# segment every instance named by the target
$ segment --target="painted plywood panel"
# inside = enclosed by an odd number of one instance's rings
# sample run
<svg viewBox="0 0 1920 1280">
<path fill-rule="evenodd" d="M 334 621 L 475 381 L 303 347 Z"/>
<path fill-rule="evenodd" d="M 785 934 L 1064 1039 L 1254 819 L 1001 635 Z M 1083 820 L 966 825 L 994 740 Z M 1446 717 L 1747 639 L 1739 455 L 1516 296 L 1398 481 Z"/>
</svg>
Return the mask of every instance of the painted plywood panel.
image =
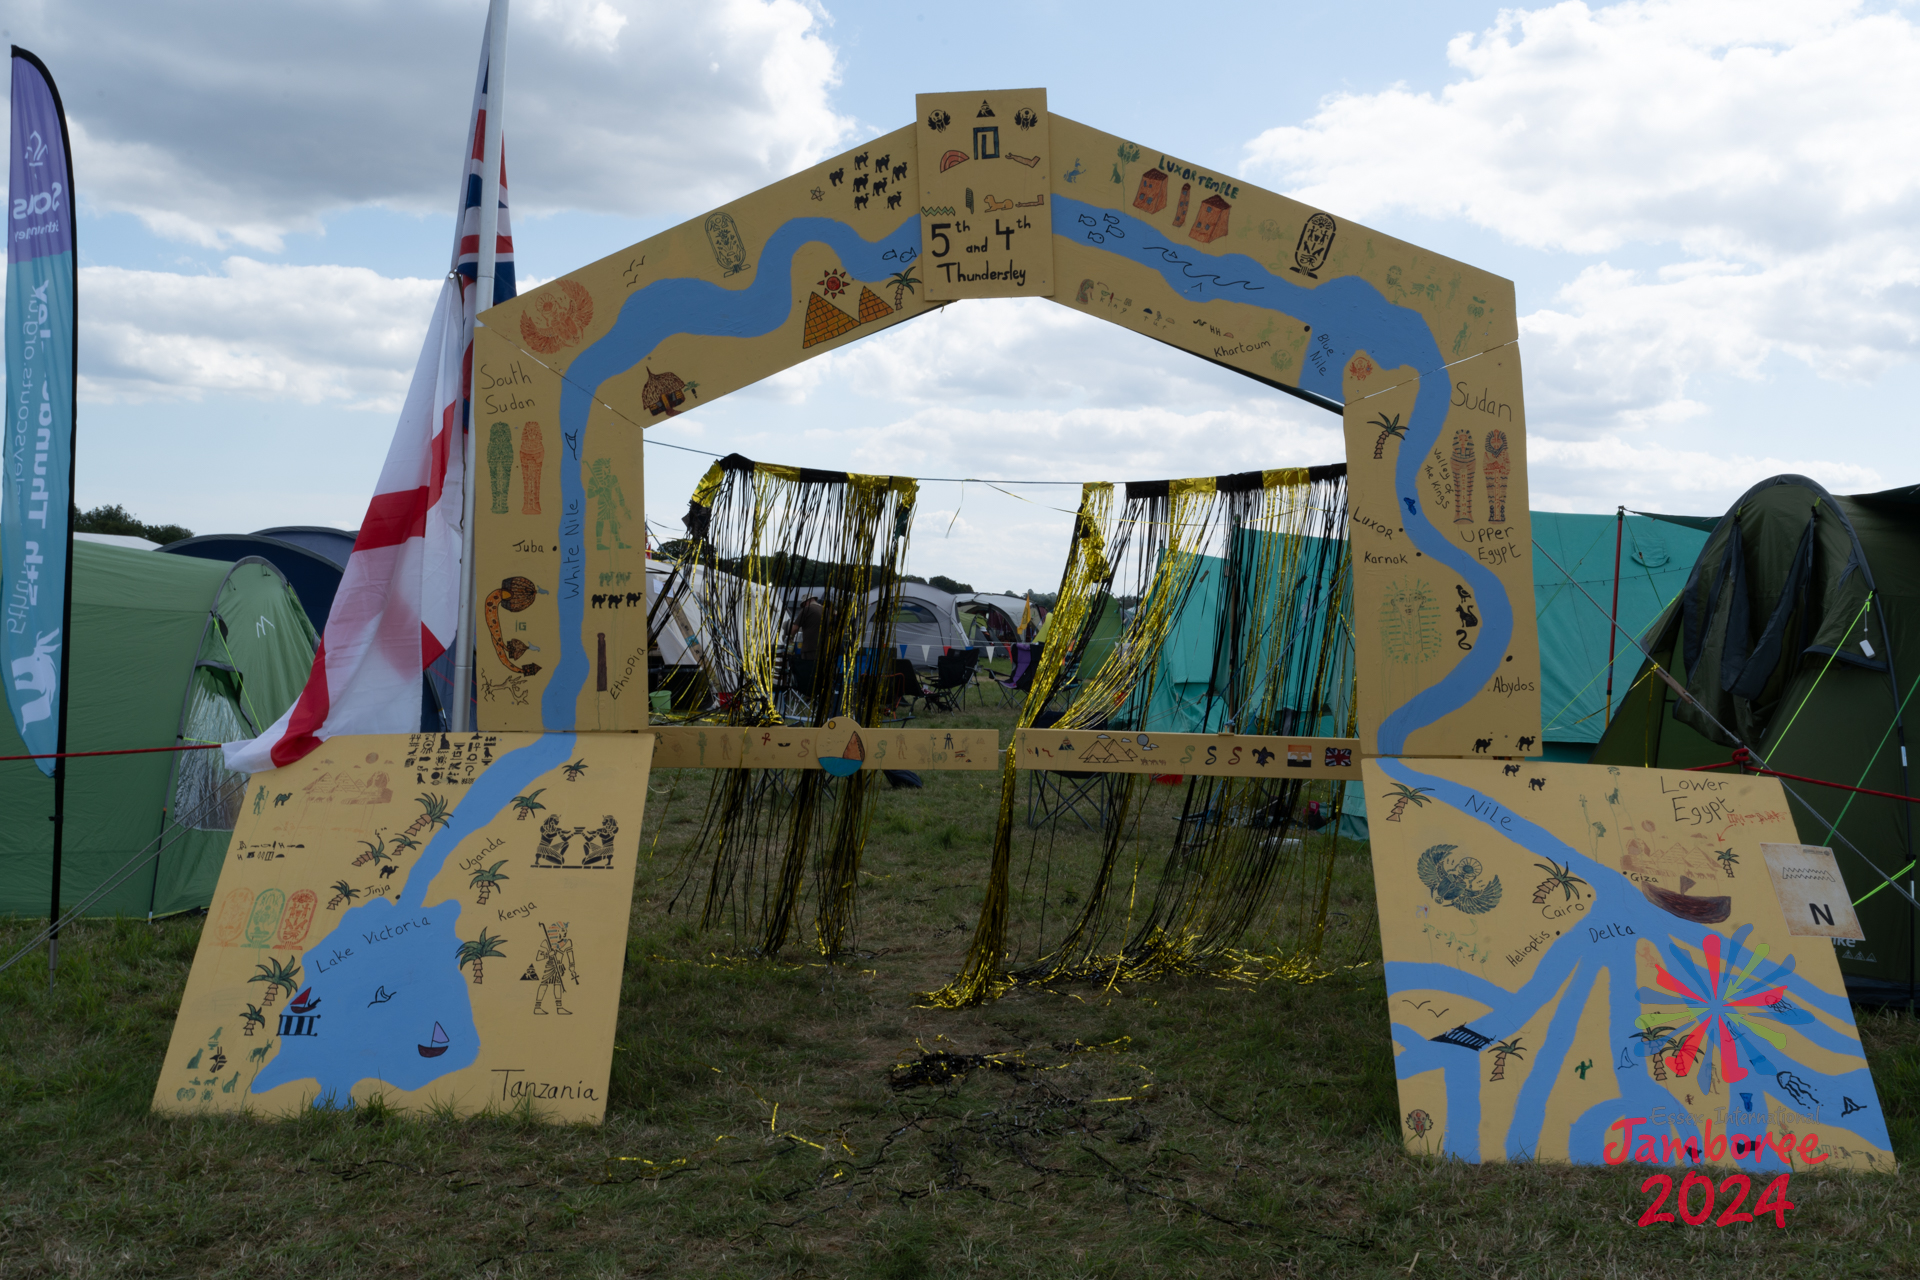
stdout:
<svg viewBox="0 0 1920 1280">
<path fill-rule="evenodd" d="M 1356 538 L 1355 620 L 1361 643 L 1361 737 L 1369 754 L 1470 755 L 1488 738 L 1502 755 L 1537 750 L 1539 681 L 1528 548 L 1524 424 L 1512 283 L 1200 165 L 1054 115 L 1053 225 L 1059 301 L 1240 371 L 1346 405 L 1350 503 L 1374 534 Z M 1418 659 L 1382 655 L 1393 644 L 1366 623 L 1398 608 L 1416 614 Z M 1472 439 L 1472 492 L 1450 497 L 1462 431 Z M 1369 466 L 1381 430 L 1366 426 L 1384 413 L 1396 424 L 1379 466 Z M 1442 487 L 1435 493 L 1424 462 L 1436 462 Z M 1385 557 L 1374 572 L 1360 556 L 1369 552 Z"/>
<path fill-rule="evenodd" d="M 1382 368 L 1365 349 L 1348 360 L 1344 417 L 1348 459 L 1359 731 L 1367 754 L 1426 756 L 1527 756 L 1541 752 L 1540 662 L 1534 600 L 1520 357 L 1512 344 L 1423 377 L 1409 367 Z"/>
<path fill-rule="evenodd" d="M 653 763 L 656 768 L 751 768 L 826 769 L 843 775 L 863 769 L 947 770 L 992 770 L 1000 766 L 998 734 L 995 730 L 917 728 L 907 725 L 866 728 L 848 719 L 835 718 L 819 729 L 808 726 L 660 726 L 651 731 L 659 739 Z"/>
<path fill-rule="evenodd" d="M 1052 208 L 1058 300 L 1211 360 L 1340 401 L 1347 364 L 1364 348 L 1376 363 L 1426 372 L 1517 340 L 1513 285 L 1503 279 L 1143 144 L 1103 132 L 1055 113 L 1050 119 L 1053 166 Z"/>
<path fill-rule="evenodd" d="M 652 737 L 648 735 L 478 734 L 338 736 L 294 766 L 253 776 L 215 892 L 153 1100 L 157 1111 L 290 1113 L 317 1100 L 347 1106 L 378 1094 L 398 1108 L 448 1105 L 461 1114 L 528 1103 L 553 1120 L 598 1122 L 604 1111 Z"/>
<path fill-rule="evenodd" d="M 1017 762 L 1022 768 L 1092 772 L 1355 780 L 1361 775 L 1358 739 L 1186 733 L 1146 733 L 1115 731 L 1026 729 L 1017 732 Z"/>
<path fill-rule="evenodd" d="M 1817 1165 L 1892 1170 L 1887 1128 L 1829 939 L 1796 936 L 1773 889 L 1761 844 L 1797 841 L 1783 791 L 1776 779 L 1528 762 L 1369 759 L 1364 766 L 1403 1128 L 1409 1147 L 1475 1161 L 1532 1158 L 1578 1162 L 1691 1163 L 1678 1149 L 1691 1144 L 1707 1162 L 1752 1164 L 1763 1173 Z"/>
<path fill-rule="evenodd" d="M 894 131 L 483 312 L 486 338 L 475 338 L 481 400 L 477 406 L 476 575 L 482 595 L 519 576 L 542 587 L 512 619 L 541 650 L 520 655 L 543 669 L 488 698 L 482 685 L 479 723 L 499 731 L 640 729 L 647 725 L 642 610 L 615 618 L 604 597 L 640 591 L 644 576 L 642 429 L 924 311 L 913 128 Z M 476 669 L 497 684 L 516 674 L 501 669 L 483 624 Z M 523 443 L 528 422 L 541 425 L 538 457 Z M 529 462 L 537 471 L 538 510 L 528 510 Z M 507 424 L 502 447 L 495 451 L 494 422 Z"/>
<path fill-rule="evenodd" d="M 918 94 L 916 103 L 922 231 L 922 260 L 929 298 L 943 300 L 983 297 L 1050 296 L 1054 291 L 1053 234 L 1046 207 L 1052 182 L 1049 115 L 1045 88 Z"/>
</svg>

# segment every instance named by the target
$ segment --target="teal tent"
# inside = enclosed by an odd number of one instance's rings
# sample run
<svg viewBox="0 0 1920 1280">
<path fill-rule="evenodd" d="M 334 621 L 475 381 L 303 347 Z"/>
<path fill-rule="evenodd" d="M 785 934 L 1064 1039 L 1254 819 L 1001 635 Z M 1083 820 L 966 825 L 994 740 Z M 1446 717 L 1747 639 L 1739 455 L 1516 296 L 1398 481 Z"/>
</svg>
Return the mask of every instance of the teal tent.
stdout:
<svg viewBox="0 0 1920 1280">
<path fill-rule="evenodd" d="M 1628 514 L 1622 526 L 1614 516 L 1533 511 L 1534 575 L 1541 661 L 1542 743 L 1546 759 L 1585 763 L 1605 730 L 1609 637 L 1613 637 L 1613 705 L 1616 712 L 1641 669 L 1643 655 L 1636 644 L 1683 588 L 1709 533 L 1666 519 Z M 1618 633 L 1612 623 L 1616 536 L 1619 543 Z"/>
<path fill-rule="evenodd" d="M 1620 543 L 1618 621 L 1621 631 L 1615 634 L 1613 700 L 1617 709 L 1639 672 L 1642 656 L 1635 643 L 1682 588 L 1709 534 L 1685 521 L 1631 515 L 1618 524 L 1615 516 L 1532 511 L 1536 605 L 1542 661 L 1543 748 L 1548 759 L 1585 761 L 1604 730 L 1616 534 Z M 1163 651 L 1145 724 L 1169 732 L 1214 732 L 1220 729 L 1217 700 L 1208 697 L 1214 672 L 1220 560 L 1207 557 Z M 1344 732 L 1345 705 L 1323 708 L 1315 732 L 1330 737 Z M 1360 787 L 1352 785 L 1345 807 L 1346 820 L 1364 835 L 1365 803 Z"/>
<path fill-rule="evenodd" d="M 277 719 L 297 697 L 311 668 L 317 638 L 297 597 L 276 568 L 257 558 L 228 563 L 81 542 L 75 543 L 68 750 L 82 752 L 226 741 L 251 736 Z M 86 907 L 91 915 L 162 915 L 208 904 L 241 800 L 241 778 L 225 770 L 217 750 L 76 758 L 68 761 L 61 905 L 69 909 L 104 887 L 124 865 L 158 845 L 161 855 Z M 12 820 L 0 827 L 0 914 L 44 916 L 49 908 L 52 783 L 31 760 L 0 761 L 0 795 Z M 26 753 L 10 716 L 0 716 L 0 757 Z"/>
<path fill-rule="evenodd" d="M 1142 726 L 1166 732 L 1222 732 L 1224 728 L 1225 701 L 1216 691 L 1228 682 L 1227 655 L 1220 645 L 1221 601 L 1226 559 L 1203 555 L 1164 645 Z M 1282 707 L 1283 723 L 1269 726 L 1239 725 L 1236 731 L 1250 733 L 1291 732 L 1343 737 L 1349 716 L 1353 661 L 1350 626 L 1343 629 L 1347 639 L 1336 659 L 1345 669 L 1330 676 L 1327 687 L 1349 691 L 1320 708 Z M 1334 558 L 1310 550 L 1301 555 L 1298 562 L 1315 566 L 1294 589 L 1315 591 L 1322 599 L 1339 598 L 1343 612 L 1351 612 L 1350 589 L 1335 590 L 1327 579 L 1332 567 L 1318 568 Z M 1317 654 L 1311 644 L 1298 647 L 1294 667 L 1281 676 L 1281 688 L 1299 688 L 1312 682 L 1304 664 Z M 1245 676 L 1246 683 L 1257 686 L 1269 678 L 1262 671 Z M 1274 571 L 1282 575 L 1299 574 L 1298 565 L 1285 569 L 1275 560 Z M 1240 647 L 1263 653 L 1266 646 L 1241 639 Z M 1263 562 L 1259 553 L 1251 551 L 1242 558 L 1251 564 Z M 1253 626 L 1272 627 L 1273 617 L 1250 621 Z M 1268 536 L 1250 531 L 1241 535 L 1251 541 Z"/>
</svg>

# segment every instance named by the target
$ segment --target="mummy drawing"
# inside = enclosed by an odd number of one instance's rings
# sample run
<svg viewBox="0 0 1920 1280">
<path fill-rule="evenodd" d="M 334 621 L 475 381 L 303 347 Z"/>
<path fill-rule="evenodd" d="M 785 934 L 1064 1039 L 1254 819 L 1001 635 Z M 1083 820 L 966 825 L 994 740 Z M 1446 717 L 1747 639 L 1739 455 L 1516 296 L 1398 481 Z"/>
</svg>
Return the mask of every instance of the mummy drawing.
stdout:
<svg viewBox="0 0 1920 1280">
<path fill-rule="evenodd" d="M 1489 430 L 1485 440 L 1485 463 L 1486 493 L 1490 522 L 1504 524 L 1508 483 L 1511 467 L 1507 438 L 1503 430 Z"/>
<path fill-rule="evenodd" d="M 1456 432 L 1451 458 L 1451 469 L 1455 492 L 1455 523 L 1472 523 L 1472 514 L 1475 458 L 1475 449 L 1471 432 L 1463 429 Z"/>
<path fill-rule="evenodd" d="M 519 454 L 523 491 L 522 514 L 541 515 L 540 488 L 545 450 L 542 430 L 538 422 L 528 421 L 523 428 Z"/>
<path fill-rule="evenodd" d="M 493 514 L 506 514 L 508 510 L 508 497 L 513 461 L 513 453 L 510 425 L 504 422 L 495 422 L 490 428 L 487 452 L 487 463 L 491 492 L 491 510 Z"/>
</svg>

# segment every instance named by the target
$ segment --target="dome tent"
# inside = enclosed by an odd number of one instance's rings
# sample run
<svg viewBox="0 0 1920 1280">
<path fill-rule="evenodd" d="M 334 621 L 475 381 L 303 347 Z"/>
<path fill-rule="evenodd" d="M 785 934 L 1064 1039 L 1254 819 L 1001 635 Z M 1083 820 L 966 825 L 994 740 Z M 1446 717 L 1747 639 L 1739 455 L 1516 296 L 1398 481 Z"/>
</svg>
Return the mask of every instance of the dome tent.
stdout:
<svg viewBox="0 0 1920 1280">
<path fill-rule="evenodd" d="M 227 563 L 76 542 L 74 560 L 68 751 L 77 752 L 221 741 L 251 735 L 275 720 L 298 695 L 311 667 L 317 638 L 298 599 L 278 571 L 261 559 Z M 90 906 L 90 915 L 167 914 L 208 904 L 238 805 L 237 777 L 224 769 L 217 750 L 78 758 L 68 760 L 61 904 L 71 908 L 158 839 L 165 847 L 157 859 Z M 41 917 L 49 907 L 52 782 L 31 760 L 0 761 L 0 791 L 14 820 L 0 829 L 0 913 Z M 26 754 L 11 716 L 0 716 L 0 756 Z"/>
<path fill-rule="evenodd" d="M 245 534 L 209 534 L 183 539 L 158 548 L 164 553 L 233 563 L 250 557 L 264 560 L 279 570 L 298 597 L 314 627 L 323 631 L 358 532 L 322 526 L 277 526 Z M 453 653 L 449 650 L 426 669 L 422 684 L 420 731 L 444 731 L 449 724 L 444 706 L 451 701 Z"/>
<path fill-rule="evenodd" d="M 1914 794 L 1903 713 L 1920 667 L 1920 488 L 1838 498 L 1806 477 L 1785 474 L 1756 484 L 1716 523 L 1682 591 L 1646 635 L 1648 657 L 1591 757 L 1594 764 L 1681 768 L 1723 763 L 1742 742 L 1778 771 L 1900 795 Z M 1908 886 L 1916 874 L 1911 803 L 1787 780 L 1789 806 L 1802 841 L 1834 848 L 1866 938 L 1835 942 L 1841 969 L 1853 998 L 1909 999 L 1920 977 L 1912 905 L 1886 887 L 1876 867 Z M 1683 698 L 1651 669 L 1655 661 L 1687 692 Z M 1731 868 L 1728 874 L 1768 876 L 1763 866 Z"/>
</svg>

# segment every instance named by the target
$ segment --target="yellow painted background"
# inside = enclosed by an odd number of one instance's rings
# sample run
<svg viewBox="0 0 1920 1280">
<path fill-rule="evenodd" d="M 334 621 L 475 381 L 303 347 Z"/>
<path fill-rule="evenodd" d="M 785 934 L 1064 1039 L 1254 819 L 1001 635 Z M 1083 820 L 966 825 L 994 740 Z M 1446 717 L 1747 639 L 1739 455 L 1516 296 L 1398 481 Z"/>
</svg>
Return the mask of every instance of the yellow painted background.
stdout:
<svg viewBox="0 0 1920 1280">
<path fill-rule="evenodd" d="M 1731 899 L 1729 917 L 1713 929 L 1725 938 L 1751 923 L 1750 947 L 1769 947 L 1768 965 L 1793 956 L 1798 974 L 1849 1010 L 1843 1019 L 1813 1008 L 1817 1020 L 1851 1047 L 1843 1053 L 1822 1048 L 1793 1025 L 1778 1024 L 1788 1039 L 1783 1058 L 1823 1072 L 1849 1071 L 1865 1065 L 1830 940 L 1792 936 L 1761 853 L 1762 842 L 1797 841 L 1780 784 L 1775 779 L 1520 761 L 1424 760 L 1410 763 L 1423 773 L 1458 782 L 1511 815 L 1530 821 L 1627 878 L 1676 892 Z M 1559 887 L 1532 901 L 1547 876 L 1538 856 L 1435 796 L 1397 807 L 1391 780 L 1372 758 L 1364 766 L 1373 866 L 1385 962 L 1445 966 L 1512 992 L 1520 990 L 1552 946 L 1591 946 L 1585 931 L 1609 926 L 1611 898 L 1590 884 L 1570 898 Z M 1566 987 L 1544 1000 L 1516 1030 L 1533 1053 L 1507 1059 L 1502 1081 L 1490 1082 L 1491 1054 L 1479 1051 L 1480 1159 L 1502 1160 L 1520 1089 L 1540 1070 L 1553 1074 L 1538 1156 L 1567 1160 L 1570 1126 L 1587 1108 L 1622 1097 L 1614 1077 L 1624 1044 L 1616 1042 L 1600 995 L 1622 970 L 1614 969 L 1583 1008 L 1572 1050 L 1560 1061 L 1537 1056 Z M 1828 1097 L 1815 1119 L 1782 1110 L 1793 1104 L 1772 1078 L 1755 1069 L 1736 1089 L 1766 1094 L 1774 1131 L 1818 1132 L 1825 1168 L 1892 1169 L 1893 1154 L 1863 1139 L 1841 1115 L 1841 1098 Z M 1503 893 L 1494 909 L 1473 915 L 1438 902 L 1415 872 L 1422 850 L 1448 843 L 1482 862 L 1481 884 L 1498 875 Z M 1490 1007 L 1442 984 L 1402 989 L 1389 968 L 1389 1010 L 1394 1025 L 1426 1040 L 1487 1015 Z M 1439 1132 L 1416 1136 L 1403 1120 L 1414 1111 L 1446 1115 L 1442 1073 L 1431 1071 L 1398 1081 L 1403 1136 L 1412 1150 L 1438 1150 Z M 1728 1083 L 1717 1080 L 1712 1094 L 1669 1072 L 1670 1116 L 1690 1113 L 1700 1122 L 1732 1101 Z M 1655 955 L 1671 968 L 1666 936 L 1636 936 L 1634 985 L 1653 989 Z M 1648 1061 L 1635 1055 L 1631 1069 L 1652 1075 Z M 1694 790 L 1705 778 L 1719 784 L 1711 791 Z M 1718 853 L 1733 853 L 1732 875 Z M 1651 1132 L 1670 1132 L 1656 1117 Z M 1714 1129 L 1724 1131 L 1724 1109 Z"/>
<path fill-rule="evenodd" d="M 317 1092 L 311 1081 L 286 1084 L 255 1096 L 249 1082 L 280 1052 L 277 1018 L 293 993 L 281 993 L 263 1007 L 268 1025 L 246 1036 L 242 1011 L 264 1001 L 265 985 L 249 981 L 269 959 L 300 964 L 299 987 L 314 986 L 322 1021 L 336 1008 L 376 994 L 328 981 L 314 957 L 355 942 L 347 931 L 355 899 L 328 906 L 343 879 L 361 896 L 400 898 L 434 831 L 416 797 L 430 792 L 456 805 L 496 759 L 535 740 L 528 734 L 338 736 L 292 767 L 255 774 L 232 838 L 154 1095 L 156 1110 L 294 1112 Z M 553 1119 L 599 1121 L 604 1110 L 652 740 L 645 734 L 579 736 L 569 762 L 586 764 L 576 778 L 555 766 L 527 786 L 544 808 L 519 818 L 511 805 L 492 815 L 448 855 L 421 902 L 425 907 L 459 899 L 458 940 L 472 939 L 484 928 L 502 940 L 503 956 L 485 961 L 478 983 L 462 969 L 481 1043 L 478 1061 L 418 1089 L 404 1091 L 381 1083 L 381 1053 L 418 1057 L 413 1041 L 369 1048 L 364 1077 L 351 1090 L 357 1103 L 379 1092 L 391 1106 L 420 1109 L 444 1103 L 463 1114 L 517 1103 L 507 1084 L 560 1083 L 595 1095 L 536 1101 L 536 1111 Z M 542 923 L 566 921 L 581 981 L 564 992 L 569 1016 L 533 1013 L 537 982 L 523 980 L 543 937 Z M 618 824 L 610 864 L 602 868 L 533 866 L 543 820 L 556 815 L 564 827 L 596 827 L 610 814 Z M 270 887 L 293 901 L 312 894 L 313 910 L 304 928 L 282 916 L 262 945 L 249 945 L 247 907 Z M 503 879 L 482 904 L 472 874 L 504 858 Z M 409 833 L 422 847 L 354 865 L 371 843 L 394 852 L 396 835 Z M 210 1035 L 228 1060 L 216 1083 L 197 1086 L 212 1059 Z M 410 975 L 397 969 L 384 983 L 404 996 Z M 421 1018 L 417 1039 L 430 1040 L 431 1012 Z M 582 861 L 582 842 L 576 838 L 567 856 L 572 865 Z M 456 966 L 451 945 L 436 962 Z"/>
</svg>

